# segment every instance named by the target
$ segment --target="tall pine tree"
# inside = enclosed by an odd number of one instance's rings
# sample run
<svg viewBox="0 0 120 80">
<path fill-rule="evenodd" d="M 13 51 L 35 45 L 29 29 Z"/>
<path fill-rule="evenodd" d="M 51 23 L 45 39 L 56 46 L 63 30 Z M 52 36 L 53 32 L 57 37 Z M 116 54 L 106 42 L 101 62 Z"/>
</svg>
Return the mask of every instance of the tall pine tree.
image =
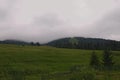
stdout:
<svg viewBox="0 0 120 80">
<path fill-rule="evenodd" d="M 114 66 L 112 65 L 114 65 L 112 52 L 109 51 L 111 50 L 104 50 L 103 57 L 103 64 L 105 68 L 110 68 Z"/>
<path fill-rule="evenodd" d="M 98 68 L 100 66 L 100 62 L 98 57 L 94 51 L 91 56 L 90 62 L 90 66 L 95 67 L 93 68 Z"/>
</svg>

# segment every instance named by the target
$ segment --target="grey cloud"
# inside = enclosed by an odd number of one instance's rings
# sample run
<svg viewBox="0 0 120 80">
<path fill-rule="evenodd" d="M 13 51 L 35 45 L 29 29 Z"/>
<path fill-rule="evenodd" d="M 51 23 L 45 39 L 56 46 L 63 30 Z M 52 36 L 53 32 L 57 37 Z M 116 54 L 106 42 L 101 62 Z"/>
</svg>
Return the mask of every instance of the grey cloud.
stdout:
<svg viewBox="0 0 120 80">
<path fill-rule="evenodd" d="M 119 36 L 120 34 L 119 29 L 120 31 L 120 10 L 118 9 L 116 10 L 111 12 L 107 14 L 101 19 L 96 23 L 93 23 L 96 25 L 83 26 L 82 28 L 78 26 L 73 26 L 69 25 L 57 15 L 51 14 L 44 15 L 40 17 L 37 18 L 36 17 L 32 26 L 31 24 L 27 25 L 19 26 L 7 27 L 11 29 L 2 28 L 4 29 L 4 32 L 1 33 L 4 33 L 3 38 L 8 38 L 24 40 L 29 41 L 38 41 L 42 43 L 50 41 L 58 38 L 69 37 L 79 36 L 88 37 L 92 37 L 107 38 L 111 39 L 120 40 Z M 92 26 L 94 27 L 91 27 Z"/>
<path fill-rule="evenodd" d="M 39 26 L 53 27 L 56 27 L 64 24 L 64 20 L 60 19 L 60 17 L 58 15 L 54 14 L 46 14 L 44 15 L 43 15 L 40 17 L 35 18 L 34 24 L 38 25 Z"/>
<path fill-rule="evenodd" d="M 5 18 L 6 20 L 7 14 L 6 10 L 4 10 L 0 9 L 0 21 L 3 21 Z"/>
<path fill-rule="evenodd" d="M 2 0 L 1 3 L 2 4 L 6 5 L 5 6 L 1 6 L 0 9 L 0 21 L 2 21 L 6 20 L 11 12 L 12 9 L 14 5 L 14 2 L 17 0 L 6 0 L 5 2 L 3 1 L 5 3 L 2 3 Z"/>
<path fill-rule="evenodd" d="M 96 37 L 100 37 L 113 39 L 112 38 L 111 36 L 113 35 L 116 36 L 118 37 L 115 38 L 115 37 L 113 38 L 117 39 L 119 38 L 116 38 L 119 37 L 116 35 L 120 35 L 120 9 L 115 9 L 117 10 L 114 10 L 111 12 L 107 14 L 100 20 L 95 24 L 97 25 L 94 25 L 93 30 L 93 34 L 91 34 L 95 36 Z M 119 39 L 120 40 L 120 36 Z"/>
<path fill-rule="evenodd" d="M 71 2 L 75 0 L 71 0 L 71 1 L 69 5 L 67 5 L 69 0 L 64 1 L 64 0 L 59 1 L 62 2 L 60 3 L 58 2 L 54 0 L 50 0 L 50 6 L 49 3 L 44 2 L 42 5 L 42 0 L 18 0 L 19 2 L 16 4 L 15 2 L 16 0 L 7 0 L 7 2 L 8 6 L 6 8 L 2 9 L 0 9 L 0 20 L 3 21 L 4 21 L 4 23 L 0 23 L 0 40 L 3 39 L 18 39 L 28 41 L 38 41 L 42 43 L 50 41 L 58 38 L 69 37 L 79 36 L 88 37 L 96 37 L 107 38 L 111 39 L 120 40 L 120 9 L 114 10 L 112 12 L 108 12 L 108 8 L 109 9 L 113 8 L 115 4 L 110 0 L 99 0 L 99 2 L 95 0 L 76 0 L 73 5 Z M 80 8 L 80 2 L 82 5 L 82 1 L 86 6 L 84 9 L 84 7 Z M 100 2 L 104 4 L 101 9 L 101 4 L 98 3 Z M 32 2 L 36 2 L 35 5 L 36 6 L 33 6 Z M 107 13 L 107 14 L 103 16 L 102 12 L 103 13 Z M 98 17 L 100 17 L 102 18 L 98 20 Z M 39 3 L 40 1 L 41 5 L 39 5 L 38 1 Z M 63 6 L 62 3 L 66 3 Z M 105 7 L 105 8 L 103 11 L 102 8 Z M 95 22 L 93 22 L 97 20 L 99 21 Z M 91 18 L 95 18 L 94 20 Z M 27 2 L 31 1 L 30 2 L 30 3 Z M 108 1 L 109 1 L 111 2 L 109 3 Z M 14 7 L 15 4 L 16 6 Z M 47 1 L 49 0 L 45 0 Z"/>
</svg>

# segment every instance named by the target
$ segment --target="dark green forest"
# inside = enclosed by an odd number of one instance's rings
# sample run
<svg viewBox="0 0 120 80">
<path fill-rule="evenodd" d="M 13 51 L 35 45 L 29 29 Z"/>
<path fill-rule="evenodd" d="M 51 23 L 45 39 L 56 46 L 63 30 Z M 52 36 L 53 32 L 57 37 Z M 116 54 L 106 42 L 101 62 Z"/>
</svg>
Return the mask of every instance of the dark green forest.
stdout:
<svg viewBox="0 0 120 80">
<path fill-rule="evenodd" d="M 70 48 L 75 49 L 81 49 L 96 50 L 103 50 L 107 49 L 114 50 L 120 50 L 120 41 L 110 40 L 95 38 L 89 38 L 79 37 L 76 37 L 72 38 L 64 38 L 52 41 L 48 43 L 47 44 L 47 45 L 60 48 L 68 48 L 72 49 Z"/>
<path fill-rule="evenodd" d="M 95 50 L 103 50 L 108 49 L 113 50 L 117 51 L 115 50 L 119 51 L 120 49 L 120 41 L 110 40 L 103 39 L 97 38 L 91 38 L 77 37 L 72 38 L 68 37 L 69 38 L 63 38 L 55 40 L 52 41 L 44 44 L 42 44 L 38 42 L 27 42 L 19 40 L 8 40 L 0 41 L 0 44 L 11 44 L 24 45 L 22 46 L 27 45 L 37 46 L 44 45 L 51 46 L 59 48 L 63 48 L 76 49 L 80 49 Z"/>
</svg>

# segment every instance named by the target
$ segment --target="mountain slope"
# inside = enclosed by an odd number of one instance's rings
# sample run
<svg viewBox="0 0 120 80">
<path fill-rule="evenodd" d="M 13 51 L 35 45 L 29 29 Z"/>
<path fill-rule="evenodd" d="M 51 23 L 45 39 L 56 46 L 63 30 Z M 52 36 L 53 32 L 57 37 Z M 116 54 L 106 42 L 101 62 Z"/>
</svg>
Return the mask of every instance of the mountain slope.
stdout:
<svg viewBox="0 0 120 80">
<path fill-rule="evenodd" d="M 107 49 L 116 50 L 120 50 L 120 41 L 108 40 L 96 38 L 89 38 L 79 37 L 76 37 L 72 38 L 64 38 L 52 41 L 48 43 L 47 44 L 47 45 L 56 47 L 61 48 L 67 48 L 82 49 L 93 49 L 94 50 L 95 49 L 100 50 Z"/>
</svg>

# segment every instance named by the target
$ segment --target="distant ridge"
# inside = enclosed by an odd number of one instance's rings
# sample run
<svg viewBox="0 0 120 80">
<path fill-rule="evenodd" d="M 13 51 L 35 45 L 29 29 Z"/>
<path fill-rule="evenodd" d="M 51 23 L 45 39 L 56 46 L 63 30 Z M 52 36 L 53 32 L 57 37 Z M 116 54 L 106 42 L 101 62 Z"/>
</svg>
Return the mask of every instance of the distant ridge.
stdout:
<svg viewBox="0 0 120 80">
<path fill-rule="evenodd" d="M 43 45 L 51 46 L 59 48 L 64 48 L 77 49 L 81 49 L 96 50 L 103 50 L 105 49 L 116 50 L 120 51 L 120 41 L 110 40 L 98 38 L 92 38 L 78 37 L 66 37 L 68 38 L 63 38 L 55 40 L 52 41 L 45 44 L 42 44 Z M 20 40 L 9 39 L 7 40 L 0 41 L 0 44 L 12 44 L 23 45 L 27 45 L 40 46 L 41 44 L 40 43 L 36 42 L 27 42 Z"/>
<path fill-rule="evenodd" d="M 66 48 L 81 49 L 87 49 L 100 50 L 107 49 L 116 50 L 120 50 L 120 41 L 110 40 L 98 38 L 91 38 L 77 37 L 72 37 L 74 38 L 69 37 L 67 38 L 63 38 L 52 41 L 48 43 L 47 44 L 47 45 L 60 48 Z"/>
<path fill-rule="evenodd" d="M 0 44 L 13 44 L 22 45 L 26 45 L 30 43 L 20 40 L 9 39 L 7 40 L 0 41 Z"/>
</svg>

